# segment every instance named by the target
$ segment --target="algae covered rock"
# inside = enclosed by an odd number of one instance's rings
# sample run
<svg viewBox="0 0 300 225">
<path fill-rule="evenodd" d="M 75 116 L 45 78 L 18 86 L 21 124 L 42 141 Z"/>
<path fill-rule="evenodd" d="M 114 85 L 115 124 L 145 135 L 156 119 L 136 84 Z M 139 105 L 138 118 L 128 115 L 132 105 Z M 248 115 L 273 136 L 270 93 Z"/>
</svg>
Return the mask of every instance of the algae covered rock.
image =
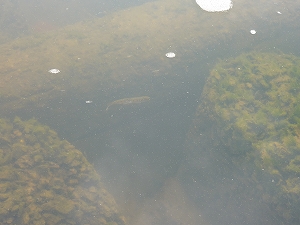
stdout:
<svg viewBox="0 0 300 225">
<path fill-rule="evenodd" d="M 0 144 L 0 198 L 1 202 L 0 207 L 0 224 L 8 224 L 109 224 L 113 222 L 116 224 L 124 224 L 124 221 L 117 211 L 113 197 L 102 187 L 99 176 L 80 151 L 66 141 L 60 140 L 55 132 L 46 126 L 42 125 L 33 119 L 27 121 L 23 121 L 19 118 L 15 118 L 13 122 L 3 119 L 0 120 L 0 131 L 1 135 Z"/>
<path fill-rule="evenodd" d="M 291 224 L 300 224 L 300 182 L 299 178 L 300 172 L 300 141 L 299 137 L 300 119 L 300 110 L 299 106 L 300 98 L 300 59 L 292 55 L 268 53 L 260 53 L 252 52 L 238 57 L 221 61 L 212 69 L 202 94 L 202 101 L 197 110 L 196 118 L 190 133 L 188 142 L 189 152 L 189 164 L 181 173 L 187 176 L 183 179 L 188 180 L 188 172 L 193 172 L 192 179 L 196 181 L 199 189 L 209 193 L 199 201 L 212 201 L 216 200 L 215 196 L 221 196 L 222 200 L 218 199 L 221 203 L 222 207 L 215 206 L 217 210 L 224 211 L 220 214 L 224 223 L 229 214 L 235 215 L 227 220 L 228 221 L 243 217 L 237 224 L 245 221 L 263 224 L 274 224 L 278 223 Z M 225 205 L 231 203 L 232 211 Z"/>
</svg>

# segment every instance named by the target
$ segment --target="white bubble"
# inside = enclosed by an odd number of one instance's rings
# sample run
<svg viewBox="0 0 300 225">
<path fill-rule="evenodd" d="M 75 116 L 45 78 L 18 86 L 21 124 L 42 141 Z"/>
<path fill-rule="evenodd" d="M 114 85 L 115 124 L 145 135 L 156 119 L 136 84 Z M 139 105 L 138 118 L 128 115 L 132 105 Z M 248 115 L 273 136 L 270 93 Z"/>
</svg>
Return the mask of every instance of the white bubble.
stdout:
<svg viewBox="0 0 300 225">
<path fill-rule="evenodd" d="M 255 33 L 256 35 L 256 30 L 250 30 L 250 33 L 254 35 Z"/>
<path fill-rule="evenodd" d="M 47 72 L 55 74 L 60 73 L 60 70 L 56 69 L 51 69 Z"/>
<path fill-rule="evenodd" d="M 217 12 L 226 11 L 232 8 L 233 5 L 231 0 L 196 0 L 196 3 L 204 10 L 210 12 Z"/>
<path fill-rule="evenodd" d="M 170 58 L 174 58 L 175 57 L 175 53 L 173 52 L 168 52 L 167 54 L 166 52 L 166 57 Z"/>
</svg>

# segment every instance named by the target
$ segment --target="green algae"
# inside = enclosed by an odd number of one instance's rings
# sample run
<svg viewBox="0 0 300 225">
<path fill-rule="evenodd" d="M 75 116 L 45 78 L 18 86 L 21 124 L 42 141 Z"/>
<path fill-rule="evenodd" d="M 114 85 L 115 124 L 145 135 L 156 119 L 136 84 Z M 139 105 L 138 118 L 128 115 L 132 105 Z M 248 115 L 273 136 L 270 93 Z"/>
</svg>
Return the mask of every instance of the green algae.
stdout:
<svg viewBox="0 0 300 225">
<path fill-rule="evenodd" d="M 125 224 L 124 219 L 118 214 L 114 200 L 103 188 L 99 176 L 88 162 L 81 152 L 65 140 L 60 140 L 55 132 L 48 127 L 39 123 L 34 119 L 23 121 L 19 118 L 15 118 L 13 122 L 4 119 L 0 119 L 0 129 L 3 141 L 0 150 L 0 199 L 1 203 L 0 208 L 0 223 L 5 224 L 9 223 L 16 224 L 75 224 L 79 221 L 85 224 L 106 224 L 111 221 L 115 221 L 118 224 Z M 108 208 L 102 208 L 103 204 Z M 87 199 L 82 196 L 89 196 Z"/>
<path fill-rule="evenodd" d="M 57 196 L 50 200 L 48 202 L 43 205 L 43 210 L 49 212 L 54 211 L 60 214 L 66 215 L 70 213 L 74 208 L 75 207 L 75 203 L 71 200 L 62 196 Z"/>
<path fill-rule="evenodd" d="M 251 52 L 238 57 L 221 61 L 213 68 L 203 91 L 203 102 L 200 106 L 198 115 L 204 113 L 219 127 L 218 134 L 228 156 L 236 155 L 232 162 L 242 167 L 251 164 L 256 167 L 247 172 L 252 174 L 253 181 L 260 183 L 262 196 L 273 196 L 271 197 L 263 197 L 267 204 L 275 206 L 275 211 L 278 216 L 288 223 L 298 220 L 300 205 L 299 196 L 300 184 L 299 180 L 300 168 L 300 109 L 299 105 L 300 99 L 299 89 L 300 73 L 300 58 L 291 55 L 281 54 Z M 267 176 L 271 183 L 265 182 Z"/>
</svg>

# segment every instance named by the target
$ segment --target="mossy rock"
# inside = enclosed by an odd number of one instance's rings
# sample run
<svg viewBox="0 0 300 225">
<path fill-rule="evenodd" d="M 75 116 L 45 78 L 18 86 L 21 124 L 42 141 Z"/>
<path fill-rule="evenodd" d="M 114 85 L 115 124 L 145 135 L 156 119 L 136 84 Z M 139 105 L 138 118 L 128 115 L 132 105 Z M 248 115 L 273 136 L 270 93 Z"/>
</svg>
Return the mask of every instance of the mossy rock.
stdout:
<svg viewBox="0 0 300 225">
<path fill-rule="evenodd" d="M 0 132 L 2 135 L 2 145 L 4 150 L 0 158 L 1 163 L 0 166 L 0 199 L 2 203 L 0 206 L 0 224 L 79 224 L 104 224 L 113 221 L 121 225 L 126 224 L 116 209 L 116 204 L 112 196 L 103 189 L 99 176 L 91 165 L 79 150 L 75 149 L 69 142 L 60 140 L 56 133 L 46 126 L 39 123 L 34 119 L 23 121 L 19 118 L 15 118 L 13 122 L 4 119 L 0 119 Z M 11 155 L 4 163 L 2 159 L 7 158 L 6 155 Z"/>
<path fill-rule="evenodd" d="M 74 209 L 75 205 L 73 201 L 62 196 L 55 196 L 55 198 L 44 204 L 42 207 L 44 211 L 54 211 L 57 213 L 65 215 L 69 214 L 73 209 Z"/>
<path fill-rule="evenodd" d="M 299 180 L 300 168 L 300 109 L 299 105 L 300 99 L 300 59 L 292 55 L 269 53 L 263 53 L 251 52 L 238 57 L 221 61 L 212 69 L 202 96 L 202 103 L 198 109 L 198 118 L 202 114 L 216 125 L 218 139 L 223 150 L 222 155 L 234 164 L 242 166 L 236 170 L 242 169 L 243 165 L 255 165 L 251 170 L 253 182 L 257 182 L 261 188 L 263 197 L 270 194 L 271 198 L 264 198 L 268 204 L 274 208 L 278 217 L 282 218 L 286 223 L 299 222 L 300 206 L 300 201 L 294 199 L 300 199 L 300 184 Z M 271 182 L 266 182 L 266 178 Z M 234 159 L 230 158 L 235 155 Z"/>
</svg>

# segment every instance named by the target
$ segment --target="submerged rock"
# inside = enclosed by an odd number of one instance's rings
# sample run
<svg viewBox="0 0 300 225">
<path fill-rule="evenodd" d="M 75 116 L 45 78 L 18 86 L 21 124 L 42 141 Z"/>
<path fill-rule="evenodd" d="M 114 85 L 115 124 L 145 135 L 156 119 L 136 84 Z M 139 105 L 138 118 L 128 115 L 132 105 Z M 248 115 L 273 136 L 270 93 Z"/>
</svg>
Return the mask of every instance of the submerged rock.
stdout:
<svg viewBox="0 0 300 225">
<path fill-rule="evenodd" d="M 60 140 L 55 132 L 48 127 L 40 124 L 35 120 L 23 121 L 17 118 L 12 122 L 4 119 L 0 119 L 0 131 L 2 135 L 3 143 L 0 156 L 0 197 L 1 201 L 0 210 L 0 224 L 8 224 L 98 224 L 110 224 L 113 222 L 119 225 L 125 224 L 124 220 L 119 214 L 116 209 L 116 204 L 113 198 L 102 186 L 99 176 L 80 151 L 76 149 L 69 142 Z"/>
<path fill-rule="evenodd" d="M 263 53 L 248 53 L 232 59 L 227 59 L 220 62 L 212 69 L 202 95 L 202 102 L 199 106 L 193 126 L 189 134 L 188 149 L 189 147 L 188 159 L 181 172 L 181 176 L 187 185 L 190 194 L 203 208 L 212 219 L 227 224 L 300 224 L 300 184 L 299 179 L 300 171 L 299 167 L 300 147 L 299 131 L 300 125 L 300 108 L 298 104 L 300 100 L 300 59 L 292 55 Z"/>
</svg>

